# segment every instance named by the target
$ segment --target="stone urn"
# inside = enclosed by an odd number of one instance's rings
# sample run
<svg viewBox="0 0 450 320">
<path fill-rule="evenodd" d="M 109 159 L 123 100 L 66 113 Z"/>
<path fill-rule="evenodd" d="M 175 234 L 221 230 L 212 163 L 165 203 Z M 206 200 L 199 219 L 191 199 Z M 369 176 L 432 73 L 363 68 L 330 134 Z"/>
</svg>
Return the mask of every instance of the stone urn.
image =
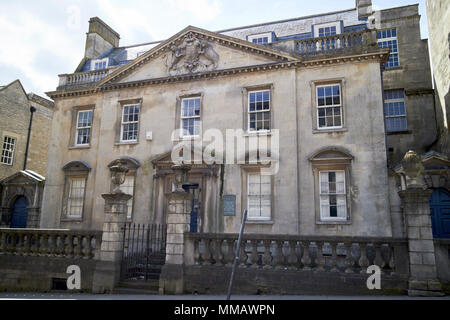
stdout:
<svg viewBox="0 0 450 320">
<path fill-rule="evenodd" d="M 190 169 L 191 169 L 190 166 L 186 165 L 175 165 L 170 168 L 174 171 L 175 187 L 174 193 L 175 192 L 179 193 L 183 193 L 187 192 L 182 187 L 185 182 L 186 184 L 187 178 L 187 174 Z"/>
<path fill-rule="evenodd" d="M 414 187 L 418 188 L 423 186 L 418 180 L 423 171 L 423 165 L 420 156 L 416 152 L 412 151 L 408 151 L 405 155 L 402 161 L 403 170 L 407 178 L 407 187 Z"/>
<path fill-rule="evenodd" d="M 114 165 L 110 167 L 111 176 L 111 180 L 113 184 L 114 187 L 112 193 L 116 194 L 120 193 L 124 192 L 120 189 L 120 185 L 124 183 L 126 174 L 129 170 L 126 166 L 123 165 L 121 161 L 116 161 L 118 162 Z"/>
</svg>

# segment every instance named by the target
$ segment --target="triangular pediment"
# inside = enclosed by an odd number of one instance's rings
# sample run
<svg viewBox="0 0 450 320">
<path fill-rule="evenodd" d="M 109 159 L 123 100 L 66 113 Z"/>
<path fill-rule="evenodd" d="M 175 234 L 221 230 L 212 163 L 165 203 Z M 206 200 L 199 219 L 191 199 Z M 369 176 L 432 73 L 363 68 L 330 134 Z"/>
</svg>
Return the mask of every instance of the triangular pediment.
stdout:
<svg viewBox="0 0 450 320">
<path fill-rule="evenodd" d="M 32 183 L 32 184 L 44 182 L 45 178 L 34 172 L 29 170 L 24 170 L 26 171 L 20 171 L 0 181 L 0 184 L 4 186 L 10 184 L 25 184 Z"/>
<path fill-rule="evenodd" d="M 286 62 L 299 62 L 300 58 L 285 52 L 269 48 L 231 37 L 190 26 L 150 50 L 132 62 L 118 69 L 100 81 L 99 86 L 120 83 L 129 83 L 154 79 L 160 79 L 190 75 L 224 71 L 255 66 L 271 65 Z"/>
</svg>

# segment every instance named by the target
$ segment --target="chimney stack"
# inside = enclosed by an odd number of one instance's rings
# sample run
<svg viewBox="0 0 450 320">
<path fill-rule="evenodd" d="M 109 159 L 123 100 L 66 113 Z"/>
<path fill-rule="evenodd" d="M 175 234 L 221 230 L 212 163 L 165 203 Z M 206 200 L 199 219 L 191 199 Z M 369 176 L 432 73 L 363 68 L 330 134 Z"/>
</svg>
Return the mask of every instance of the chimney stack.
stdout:
<svg viewBox="0 0 450 320">
<path fill-rule="evenodd" d="M 104 53 L 112 48 L 117 48 L 119 45 L 120 35 L 116 32 L 98 17 L 94 17 L 89 20 L 89 29 L 87 34 L 85 50 L 85 58 L 89 59 L 93 59 Z"/>
<path fill-rule="evenodd" d="M 356 6 L 358 13 L 358 19 L 361 20 L 364 18 L 367 18 L 372 15 L 373 11 L 372 10 L 372 1 L 370 0 L 356 0 Z"/>
</svg>

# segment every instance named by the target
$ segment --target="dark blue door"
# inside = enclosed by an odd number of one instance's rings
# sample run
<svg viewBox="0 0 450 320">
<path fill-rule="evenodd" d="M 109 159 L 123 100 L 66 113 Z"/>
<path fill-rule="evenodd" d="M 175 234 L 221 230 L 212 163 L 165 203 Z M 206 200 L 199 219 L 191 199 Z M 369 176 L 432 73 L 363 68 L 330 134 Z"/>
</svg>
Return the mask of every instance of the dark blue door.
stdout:
<svg viewBox="0 0 450 320">
<path fill-rule="evenodd" d="M 191 201 L 190 223 L 190 233 L 194 233 L 198 232 L 198 215 L 200 203 L 200 199 L 199 186 L 198 184 L 187 184 L 183 185 L 183 187 L 187 192 L 191 193 L 193 197 Z"/>
<path fill-rule="evenodd" d="M 434 238 L 450 238 L 450 193 L 443 189 L 436 189 L 432 194 L 430 198 L 430 205 L 432 225 Z"/>
<path fill-rule="evenodd" d="M 10 227 L 13 228 L 26 228 L 27 222 L 28 210 L 27 212 L 28 202 L 26 198 L 22 196 L 17 199 L 16 200 L 13 205 L 11 221 L 11 223 Z"/>
</svg>

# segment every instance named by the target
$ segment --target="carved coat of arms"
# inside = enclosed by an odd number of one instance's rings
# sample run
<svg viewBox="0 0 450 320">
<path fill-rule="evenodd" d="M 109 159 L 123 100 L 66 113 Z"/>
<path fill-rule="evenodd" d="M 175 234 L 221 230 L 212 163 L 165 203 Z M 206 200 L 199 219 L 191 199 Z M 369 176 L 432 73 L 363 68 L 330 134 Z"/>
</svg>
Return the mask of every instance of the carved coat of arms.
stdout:
<svg viewBox="0 0 450 320">
<path fill-rule="evenodd" d="M 209 42 L 205 40 L 199 39 L 191 32 L 187 34 L 179 45 L 173 44 L 170 47 L 170 51 L 167 57 L 167 65 L 169 73 L 173 75 L 187 73 L 199 72 L 204 71 L 208 71 L 216 69 L 219 58 L 218 54 L 214 50 Z"/>
</svg>

